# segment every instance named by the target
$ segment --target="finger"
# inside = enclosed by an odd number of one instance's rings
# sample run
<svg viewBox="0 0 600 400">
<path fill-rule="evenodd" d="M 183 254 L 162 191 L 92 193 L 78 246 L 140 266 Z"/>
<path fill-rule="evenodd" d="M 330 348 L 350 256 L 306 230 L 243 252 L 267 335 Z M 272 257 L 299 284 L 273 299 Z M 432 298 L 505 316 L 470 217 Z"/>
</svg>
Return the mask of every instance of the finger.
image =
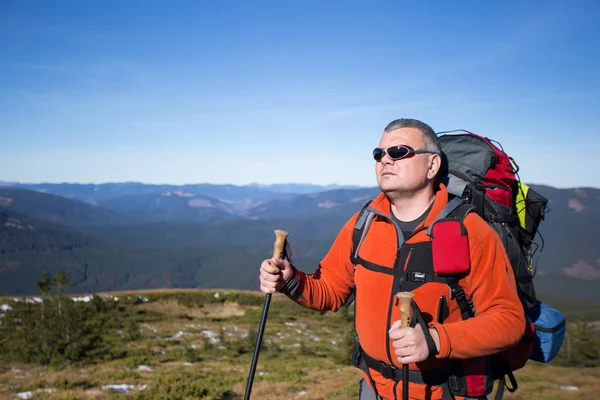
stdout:
<svg viewBox="0 0 600 400">
<path fill-rule="evenodd" d="M 284 260 L 282 259 L 271 258 L 269 261 L 269 263 L 270 265 L 279 269 L 283 269 L 284 267 Z"/>
<path fill-rule="evenodd" d="M 261 280 L 263 280 L 269 282 L 278 282 L 280 279 L 280 275 L 278 274 L 273 274 L 262 271 L 260 275 Z"/>
<path fill-rule="evenodd" d="M 394 340 L 392 343 L 392 346 L 397 349 L 400 349 L 409 347 L 412 345 L 405 337 L 403 338 L 398 340 Z"/>
<path fill-rule="evenodd" d="M 280 269 L 272 265 L 268 263 L 270 262 L 266 262 L 261 265 L 261 270 L 270 274 L 276 275 L 280 273 Z"/>
<path fill-rule="evenodd" d="M 400 329 L 401 327 L 401 321 L 399 320 L 393 322 L 390 328 L 390 332 L 391 330 Z"/>
<path fill-rule="evenodd" d="M 275 287 L 270 287 L 263 285 L 261 285 L 261 291 L 268 294 L 271 293 L 271 294 L 276 292 Z"/>
<path fill-rule="evenodd" d="M 402 358 L 402 357 L 406 357 L 411 355 L 414 353 L 414 349 L 411 347 L 404 347 L 402 348 L 397 348 L 394 352 L 396 356 Z"/>
<path fill-rule="evenodd" d="M 409 328 L 400 328 L 398 329 L 390 330 L 389 335 L 390 339 L 394 340 L 398 340 L 402 339 L 407 335 L 408 331 Z"/>
<path fill-rule="evenodd" d="M 276 282 L 266 281 L 262 279 L 260 281 L 261 288 L 263 287 L 269 289 L 275 289 L 277 288 L 277 284 Z"/>
<path fill-rule="evenodd" d="M 408 356 L 397 357 L 398 362 L 399 362 L 404 365 L 405 365 L 420 361 L 416 357 L 412 355 L 408 355 Z"/>
</svg>

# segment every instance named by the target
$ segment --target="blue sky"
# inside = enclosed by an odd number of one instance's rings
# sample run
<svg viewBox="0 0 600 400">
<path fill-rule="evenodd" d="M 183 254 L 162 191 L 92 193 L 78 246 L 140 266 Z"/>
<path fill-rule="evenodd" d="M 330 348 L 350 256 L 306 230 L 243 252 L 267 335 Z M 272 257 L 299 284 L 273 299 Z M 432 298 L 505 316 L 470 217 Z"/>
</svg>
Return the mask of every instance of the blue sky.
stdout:
<svg viewBox="0 0 600 400">
<path fill-rule="evenodd" d="M 5 0 L 0 3 L 0 180 L 30 182 L 93 182 L 138 181 L 150 183 L 299 183 L 376 185 L 372 153 L 387 122 L 400 117 L 419 118 L 437 130 L 466 129 L 497 139 L 520 164 L 522 181 L 564 187 L 587 186 L 600 187 L 600 163 L 596 154 L 600 144 L 600 3 L 593 1 L 420 2 L 286 1 L 29 1 Z"/>
</svg>

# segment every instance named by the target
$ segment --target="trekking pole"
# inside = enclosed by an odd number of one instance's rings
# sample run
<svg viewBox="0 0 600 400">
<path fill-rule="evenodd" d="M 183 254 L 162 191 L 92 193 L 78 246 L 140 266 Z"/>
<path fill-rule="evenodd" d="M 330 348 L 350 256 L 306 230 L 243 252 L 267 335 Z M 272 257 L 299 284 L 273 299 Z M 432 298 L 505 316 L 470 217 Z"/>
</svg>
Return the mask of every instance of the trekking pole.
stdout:
<svg viewBox="0 0 600 400">
<path fill-rule="evenodd" d="M 261 346 L 263 334 L 272 295 L 270 293 L 266 295 L 265 299 L 257 337 L 253 356 L 245 393 L 244 400 L 250 400 L 250 396 L 256 368 Z M 281 230 L 275 230 L 276 239 L 274 243 L 273 258 L 279 259 L 283 259 L 285 248 L 286 240 L 289 234 L 285 231 Z"/>
<path fill-rule="evenodd" d="M 414 294 L 410 292 L 400 292 L 396 295 L 399 300 L 400 312 L 401 324 L 401 328 L 405 328 L 410 326 L 412 317 L 412 301 Z M 403 377 L 402 381 L 403 385 L 403 400 L 408 400 L 409 382 L 409 373 L 408 364 L 403 364 Z"/>
</svg>

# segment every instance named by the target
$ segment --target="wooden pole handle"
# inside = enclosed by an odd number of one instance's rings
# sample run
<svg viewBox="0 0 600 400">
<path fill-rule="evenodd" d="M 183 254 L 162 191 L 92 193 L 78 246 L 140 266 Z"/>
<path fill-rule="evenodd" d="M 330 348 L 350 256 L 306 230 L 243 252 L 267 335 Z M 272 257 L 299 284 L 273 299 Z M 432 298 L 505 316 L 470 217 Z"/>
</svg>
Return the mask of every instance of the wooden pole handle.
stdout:
<svg viewBox="0 0 600 400">
<path fill-rule="evenodd" d="M 411 306 L 414 294 L 410 292 L 400 292 L 395 295 L 399 300 L 400 313 L 401 323 L 401 328 L 405 328 L 410 326 L 412 318 L 412 306 Z"/>
<path fill-rule="evenodd" d="M 289 236 L 288 232 L 287 232 L 283 230 L 275 230 L 274 232 L 276 236 L 275 242 L 274 243 L 273 258 L 279 259 L 283 259 L 287 237 Z"/>
</svg>

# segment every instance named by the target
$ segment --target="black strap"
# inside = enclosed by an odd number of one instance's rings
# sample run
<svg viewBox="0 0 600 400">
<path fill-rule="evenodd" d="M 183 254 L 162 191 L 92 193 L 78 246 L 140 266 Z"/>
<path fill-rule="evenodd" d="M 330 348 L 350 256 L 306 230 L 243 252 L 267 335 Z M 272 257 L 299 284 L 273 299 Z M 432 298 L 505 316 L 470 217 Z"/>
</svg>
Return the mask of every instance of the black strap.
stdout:
<svg viewBox="0 0 600 400">
<path fill-rule="evenodd" d="M 421 326 L 428 348 L 429 354 L 434 355 L 438 353 L 438 350 L 436 346 L 432 336 L 419 308 L 414 300 L 411 304 L 413 315 L 410 326 L 414 328 L 417 323 Z"/>
<path fill-rule="evenodd" d="M 390 275 L 395 275 L 395 273 L 393 268 L 385 267 L 365 260 L 359 257 L 351 257 L 351 262 L 355 265 L 361 264 L 364 268 L 376 272 L 384 273 Z"/>
<path fill-rule="evenodd" d="M 455 400 L 454 394 L 451 391 L 448 383 L 446 383 L 443 387 L 442 396 L 442 400 Z"/>
<path fill-rule="evenodd" d="M 441 277 L 434 273 L 434 274 L 422 272 L 414 271 L 409 271 L 405 273 L 405 277 L 406 281 L 411 282 L 432 282 L 447 283 L 447 277 Z"/>
<path fill-rule="evenodd" d="M 399 382 L 403 380 L 403 369 L 388 364 L 377 360 L 368 355 L 356 341 L 353 351 L 353 364 L 365 372 L 369 375 L 368 368 L 378 371 L 384 378 Z M 409 370 L 409 382 L 431 386 L 442 386 L 448 382 L 448 375 L 445 369 L 438 369 L 436 370 Z"/>
<path fill-rule="evenodd" d="M 461 316 L 463 320 L 470 319 L 468 318 L 474 317 L 475 313 L 474 306 L 471 300 L 467 300 L 464 290 L 460 285 L 457 277 L 448 277 L 446 278 L 448 286 L 451 288 L 452 293 L 452 297 L 455 298 L 461 311 Z"/>
<path fill-rule="evenodd" d="M 354 338 L 354 345 L 352 351 L 352 364 L 362 370 L 367 376 L 371 384 L 372 389 L 377 398 L 379 398 L 378 392 L 374 381 L 372 377 L 365 357 L 366 353 L 362 350 L 357 335 Z"/>
<path fill-rule="evenodd" d="M 505 377 L 504 375 L 499 379 L 497 391 L 495 396 L 495 400 L 502 400 L 504 393 L 505 382 Z"/>
<path fill-rule="evenodd" d="M 466 218 L 467 214 L 476 208 L 476 206 L 472 204 L 466 203 L 462 203 L 462 204 L 455 208 L 449 215 L 449 217 L 451 217 L 457 220 L 462 221 Z"/>
<path fill-rule="evenodd" d="M 471 203 L 475 205 L 476 211 L 480 216 L 480 217 L 484 218 L 484 197 L 485 195 L 483 191 L 475 187 L 471 187 Z"/>
<path fill-rule="evenodd" d="M 513 224 L 517 222 L 517 217 L 518 216 L 510 214 L 512 215 L 491 215 L 486 218 L 488 222 L 497 222 L 504 223 Z"/>
</svg>

